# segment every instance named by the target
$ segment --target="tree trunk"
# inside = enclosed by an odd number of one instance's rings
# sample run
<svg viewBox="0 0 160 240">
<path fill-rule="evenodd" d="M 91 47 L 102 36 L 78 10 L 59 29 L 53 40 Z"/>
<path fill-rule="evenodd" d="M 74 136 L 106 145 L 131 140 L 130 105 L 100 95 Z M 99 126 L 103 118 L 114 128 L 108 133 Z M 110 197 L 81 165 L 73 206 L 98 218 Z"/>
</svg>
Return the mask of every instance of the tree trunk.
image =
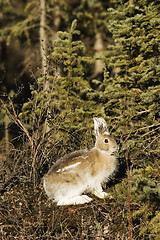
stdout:
<svg viewBox="0 0 160 240">
<path fill-rule="evenodd" d="M 103 43 L 102 39 L 101 34 L 102 33 L 98 32 L 96 34 L 94 47 L 95 53 L 95 55 L 93 56 L 97 57 L 102 56 L 104 49 Z M 102 60 L 96 60 L 95 63 L 94 75 L 96 76 L 98 74 L 103 72 L 103 64 L 104 64 Z"/>
<path fill-rule="evenodd" d="M 44 79 L 44 90 L 47 90 L 48 86 L 46 85 L 48 85 L 46 80 L 47 74 L 47 46 L 46 42 L 47 42 L 45 29 L 46 23 L 46 15 L 45 0 L 40 0 L 40 12 L 41 10 L 40 19 L 40 48 L 42 63 L 42 71 Z"/>
</svg>

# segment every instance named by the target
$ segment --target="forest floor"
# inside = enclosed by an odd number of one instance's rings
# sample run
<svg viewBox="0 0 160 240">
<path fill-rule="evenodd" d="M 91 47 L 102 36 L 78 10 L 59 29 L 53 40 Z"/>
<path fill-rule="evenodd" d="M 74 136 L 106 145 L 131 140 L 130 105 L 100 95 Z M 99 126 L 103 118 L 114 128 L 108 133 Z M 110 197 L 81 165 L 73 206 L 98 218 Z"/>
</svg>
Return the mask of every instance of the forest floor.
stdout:
<svg viewBox="0 0 160 240">
<path fill-rule="evenodd" d="M 95 199 L 90 203 L 82 205 L 68 206 L 57 206 L 46 198 L 44 191 L 41 187 L 36 189 L 36 191 L 33 190 L 33 186 L 29 183 L 24 184 L 17 184 L 6 191 L 1 198 L 0 202 L 1 208 L 1 239 L 74 239 L 127 239 L 128 232 L 127 221 L 126 217 L 127 213 L 123 206 L 115 207 L 114 204 L 115 200 L 107 198 L 106 200 Z"/>
<path fill-rule="evenodd" d="M 23 160 L 16 160 L 15 164 L 13 158 L 11 163 L 8 163 L 5 158 L 1 156 L 1 161 L 0 178 L 1 182 L 0 211 L 0 239 L 21 239 L 25 240 L 34 239 L 111 239 L 127 239 L 128 234 L 127 211 L 127 204 L 117 207 L 114 198 L 99 199 L 94 196 L 90 195 L 93 199 L 93 201 L 87 204 L 70 206 L 58 206 L 47 198 L 43 188 L 41 175 L 39 173 L 39 177 L 37 184 L 33 184 L 33 179 L 30 175 L 29 167 L 30 163 L 23 158 Z M 114 189 L 114 185 L 106 190 L 111 193 Z"/>
<path fill-rule="evenodd" d="M 23 154 L 16 153 L 13 158 L 8 161 L 6 157 L 1 156 L 0 161 L 0 239 L 8 240 L 17 239 L 30 240 L 57 239 L 82 239 L 95 240 L 93 239 L 104 240 L 118 240 L 129 239 L 128 208 L 128 203 L 127 194 L 123 201 L 118 201 L 115 193 L 116 185 L 114 182 L 106 189 L 104 184 L 104 190 L 112 194 L 114 198 L 99 199 L 90 194 L 93 199 L 90 203 L 82 205 L 62 206 L 58 206 L 50 200 L 47 197 L 43 188 L 42 179 L 44 174 L 43 169 L 37 168 L 36 172 L 31 171 L 32 160 L 29 158 L 27 153 L 23 152 Z M 141 221 L 135 220 L 132 226 L 132 239 L 138 240 Z M 135 202 L 131 202 L 131 211 L 139 208 L 138 204 Z M 127 180 L 124 176 L 123 180 L 125 180 L 123 189 L 127 192 Z M 147 239 L 158 239 L 156 238 L 144 238 Z"/>
</svg>

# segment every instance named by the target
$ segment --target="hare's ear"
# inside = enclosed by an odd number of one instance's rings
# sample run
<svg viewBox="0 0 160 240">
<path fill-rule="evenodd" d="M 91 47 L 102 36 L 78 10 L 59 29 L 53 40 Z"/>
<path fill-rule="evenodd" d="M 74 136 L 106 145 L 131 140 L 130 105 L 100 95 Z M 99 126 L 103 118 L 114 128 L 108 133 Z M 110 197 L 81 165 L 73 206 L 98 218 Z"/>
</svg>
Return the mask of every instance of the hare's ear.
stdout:
<svg viewBox="0 0 160 240">
<path fill-rule="evenodd" d="M 104 134 L 104 133 L 109 135 L 109 133 L 105 120 L 102 118 L 93 118 L 94 120 L 94 125 L 95 135 L 98 136 L 100 134 Z"/>
</svg>

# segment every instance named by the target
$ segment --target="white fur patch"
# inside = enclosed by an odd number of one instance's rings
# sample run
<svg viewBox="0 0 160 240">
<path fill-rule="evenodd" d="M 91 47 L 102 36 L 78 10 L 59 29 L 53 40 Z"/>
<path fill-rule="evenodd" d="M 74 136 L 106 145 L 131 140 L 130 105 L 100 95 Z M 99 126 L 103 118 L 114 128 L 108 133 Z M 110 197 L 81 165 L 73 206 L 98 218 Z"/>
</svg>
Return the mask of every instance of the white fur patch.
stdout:
<svg viewBox="0 0 160 240">
<path fill-rule="evenodd" d="M 110 149 L 106 151 L 102 150 L 99 151 L 103 154 L 104 154 L 104 157 L 106 155 L 113 156 L 113 154 L 115 151 L 115 149 L 114 148 L 110 148 Z"/>
<path fill-rule="evenodd" d="M 106 131 L 102 134 L 110 135 L 109 131 Z"/>
<path fill-rule="evenodd" d="M 62 172 L 66 170 L 71 169 L 76 167 L 80 164 L 82 163 L 80 162 L 76 162 L 78 163 L 75 163 L 71 165 L 67 166 L 64 168 L 57 170 L 57 172 L 61 172 L 62 170 Z"/>
<path fill-rule="evenodd" d="M 108 135 L 109 134 L 107 126 L 105 120 L 102 118 L 93 118 L 94 122 L 94 127 L 96 138 L 98 136 L 100 132 L 100 127 L 101 129 L 101 131 L 107 130 L 104 132 Z"/>
<path fill-rule="evenodd" d="M 84 157 L 82 156 L 83 159 L 87 159 L 88 157 L 89 156 Z"/>
<path fill-rule="evenodd" d="M 80 195 L 82 196 L 78 196 L 68 199 L 62 199 L 58 201 L 57 205 L 61 206 L 62 205 L 69 205 L 82 204 L 87 203 L 93 200 L 91 199 L 93 198 L 91 198 L 86 195 Z"/>
<path fill-rule="evenodd" d="M 46 193 L 46 188 L 45 179 L 43 181 L 43 186 L 45 190 Z"/>
</svg>

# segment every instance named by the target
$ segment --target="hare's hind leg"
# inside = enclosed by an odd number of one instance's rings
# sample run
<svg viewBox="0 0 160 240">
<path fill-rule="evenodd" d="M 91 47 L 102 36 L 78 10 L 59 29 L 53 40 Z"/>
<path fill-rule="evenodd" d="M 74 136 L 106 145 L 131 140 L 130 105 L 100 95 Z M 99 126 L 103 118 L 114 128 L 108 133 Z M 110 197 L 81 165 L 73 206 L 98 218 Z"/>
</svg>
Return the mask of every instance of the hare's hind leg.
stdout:
<svg viewBox="0 0 160 240">
<path fill-rule="evenodd" d="M 57 201 L 57 205 L 66 205 L 79 204 L 83 204 L 91 201 L 92 199 L 85 195 L 82 195 L 82 194 L 86 189 L 86 185 L 81 178 L 76 172 L 65 172 L 61 174 L 53 174 L 49 176 L 48 177 L 46 183 L 44 184 L 47 194 L 48 192 L 48 197 L 50 194 L 50 198 L 54 199 L 56 203 Z"/>
<path fill-rule="evenodd" d="M 85 189 L 85 185 L 84 187 L 83 182 L 77 182 L 81 179 L 78 179 L 78 181 L 75 181 L 76 179 L 75 180 L 74 178 L 74 182 L 68 182 L 63 184 L 63 188 L 61 185 L 59 188 L 59 192 L 57 192 L 57 205 L 71 205 L 82 204 L 90 202 L 93 199 L 86 195 L 82 195 Z"/>
<path fill-rule="evenodd" d="M 79 196 L 73 197 L 69 199 L 62 199 L 58 201 L 57 205 L 73 205 L 84 204 L 89 202 L 92 201 L 92 198 L 91 198 L 86 195 L 83 195 Z"/>
</svg>

